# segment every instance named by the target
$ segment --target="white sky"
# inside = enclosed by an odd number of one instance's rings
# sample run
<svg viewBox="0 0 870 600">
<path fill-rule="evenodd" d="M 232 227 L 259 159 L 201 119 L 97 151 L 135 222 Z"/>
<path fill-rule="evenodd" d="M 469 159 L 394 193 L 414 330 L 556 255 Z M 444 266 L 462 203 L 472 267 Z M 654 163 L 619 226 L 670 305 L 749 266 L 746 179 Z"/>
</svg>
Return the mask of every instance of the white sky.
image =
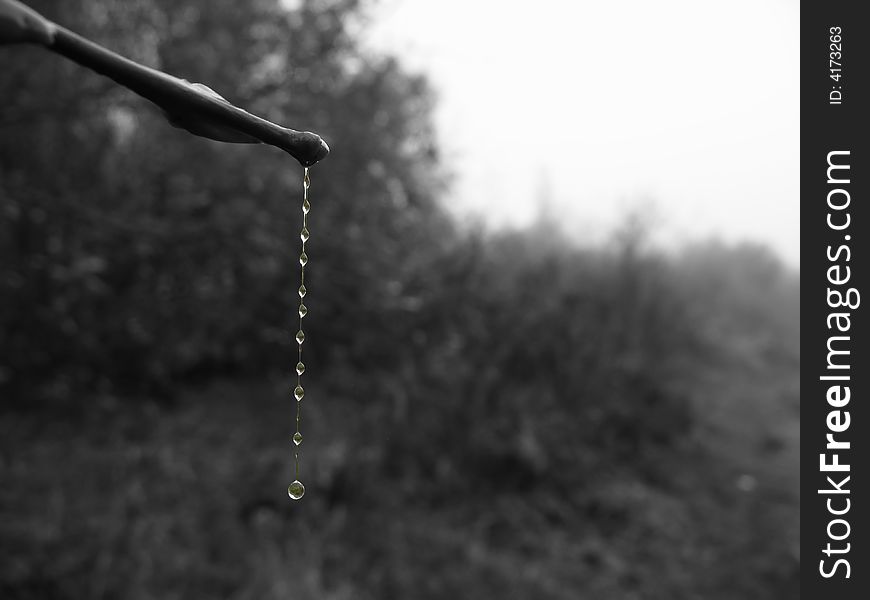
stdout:
<svg viewBox="0 0 870 600">
<path fill-rule="evenodd" d="M 400 55 L 408 68 L 428 73 L 440 97 L 436 119 L 447 161 L 457 175 L 449 203 L 458 214 L 478 214 L 491 226 L 528 224 L 542 211 L 541 196 L 548 196 L 547 209 L 580 241 L 599 241 L 634 207 L 654 207 L 659 241 L 695 239 L 713 234 L 727 240 L 749 239 L 769 242 L 793 265 L 799 264 L 799 4 L 797 0 L 734 0 L 716 3 L 693 0 L 615 0 L 607 3 L 558 0 L 382 0 L 368 33 L 371 46 Z"/>
</svg>

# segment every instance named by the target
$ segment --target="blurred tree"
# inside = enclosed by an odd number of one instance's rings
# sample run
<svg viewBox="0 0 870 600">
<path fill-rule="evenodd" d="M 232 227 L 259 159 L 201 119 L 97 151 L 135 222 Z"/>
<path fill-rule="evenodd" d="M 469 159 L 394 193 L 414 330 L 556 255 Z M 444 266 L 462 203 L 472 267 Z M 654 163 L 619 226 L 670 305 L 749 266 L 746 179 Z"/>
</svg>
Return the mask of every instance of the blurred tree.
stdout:
<svg viewBox="0 0 870 600">
<path fill-rule="evenodd" d="M 20 389 L 23 384 L 53 387 L 62 395 L 73 383 L 165 387 L 173 376 L 219 369 L 278 366 L 285 357 L 297 241 L 299 169 L 291 159 L 269 147 L 239 148 L 202 141 L 167 126 L 151 106 L 105 79 L 34 48 L 4 48 L 0 80 L 6 105 L 0 124 L 0 192 L 3 201 L 2 330 L 1 383 Z M 434 200 L 441 182 L 430 121 L 431 94 L 424 78 L 406 74 L 394 60 L 361 55 L 353 25 L 364 17 L 358 0 L 301 3 L 292 11 L 276 0 L 187 2 L 100 0 L 96 2 L 33 3 L 49 17 L 143 63 L 214 87 L 229 99 L 281 123 L 322 133 L 336 148 L 328 165 L 314 170 L 311 256 L 312 326 L 326 331 L 313 339 L 315 354 L 326 347 L 353 361 L 382 360 L 374 319 L 379 320 L 387 334 L 395 306 L 401 304 L 402 284 L 415 253 L 450 230 Z"/>
</svg>

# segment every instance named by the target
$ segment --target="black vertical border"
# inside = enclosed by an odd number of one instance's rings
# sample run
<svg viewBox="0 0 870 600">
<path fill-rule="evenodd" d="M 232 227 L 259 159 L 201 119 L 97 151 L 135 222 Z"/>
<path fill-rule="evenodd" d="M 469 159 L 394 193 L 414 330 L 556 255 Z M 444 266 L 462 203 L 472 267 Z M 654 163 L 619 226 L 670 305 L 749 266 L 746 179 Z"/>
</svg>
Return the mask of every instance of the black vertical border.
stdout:
<svg viewBox="0 0 870 600">
<path fill-rule="evenodd" d="M 859 17 L 859 3 L 826 2 L 803 3 L 801 19 L 801 282 L 801 389 L 801 590 L 804 600 L 826 599 L 848 600 L 866 598 L 870 584 L 870 532 L 866 531 L 868 500 L 865 493 L 870 449 L 870 412 L 864 407 L 870 400 L 870 370 L 866 350 L 870 333 L 864 313 L 870 308 L 870 290 L 866 285 L 870 263 L 867 248 L 870 232 L 868 148 L 870 105 L 867 88 L 870 65 L 870 22 Z M 827 307 L 828 267 L 827 246 L 837 247 L 845 242 L 851 246 L 850 262 L 851 280 L 844 287 L 855 287 L 862 293 L 861 306 L 851 311 L 850 352 L 851 400 L 846 408 L 852 417 L 849 429 L 837 437 L 850 442 L 852 448 L 841 456 L 841 461 L 850 464 L 850 511 L 842 517 L 850 522 L 850 536 L 841 543 L 851 543 L 848 559 L 852 574 L 847 580 L 841 568 L 835 577 L 825 578 L 820 574 L 820 559 L 831 565 L 835 557 L 827 558 L 823 552 L 828 542 L 827 525 L 835 516 L 829 514 L 826 505 L 827 496 L 817 491 L 828 486 L 825 475 L 819 469 L 819 454 L 825 451 L 829 405 L 825 396 L 830 383 L 819 379 L 826 372 L 828 335 L 826 316 L 835 309 Z M 850 231 L 832 231 L 827 225 L 827 193 L 834 187 L 827 183 L 827 154 L 834 150 L 850 150 Z M 842 27 L 842 77 L 839 83 L 830 78 L 830 27 Z M 842 85 L 842 105 L 829 104 L 829 92 Z"/>
</svg>

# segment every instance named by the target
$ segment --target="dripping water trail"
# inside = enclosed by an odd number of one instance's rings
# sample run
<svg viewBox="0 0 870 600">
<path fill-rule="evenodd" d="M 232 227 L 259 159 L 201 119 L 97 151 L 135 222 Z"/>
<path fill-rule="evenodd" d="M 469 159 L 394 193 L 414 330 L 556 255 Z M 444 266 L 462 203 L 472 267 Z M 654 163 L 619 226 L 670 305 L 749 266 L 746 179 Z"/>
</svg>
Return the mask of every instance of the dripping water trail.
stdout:
<svg viewBox="0 0 870 600">
<path fill-rule="evenodd" d="M 299 318 L 299 328 L 295 337 L 298 347 L 298 361 L 296 367 L 297 380 L 293 394 L 297 404 L 295 430 L 292 440 L 294 444 L 294 457 L 295 479 L 288 488 L 288 495 L 296 501 L 304 495 L 304 487 L 299 478 L 299 447 L 303 440 L 300 429 L 302 402 L 305 393 L 302 384 L 302 375 L 306 369 L 303 360 L 303 343 L 305 339 L 303 328 L 303 320 L 308 311 L 304 303 L 304 298 L 307 292 L 305 285 L 305 269 L 308 259 L 306 252 L 306 243 L 310 236 L 308 229 L 308 215 L 310 211 L 309 194 L 310 181 L 309 168 L 305 166 L 303 179 L 302 226 L 300 234 L 301 243 L 300 264 L 300 285 L 298 293 L 300 299 L 298 312 Z"/>
</svg>

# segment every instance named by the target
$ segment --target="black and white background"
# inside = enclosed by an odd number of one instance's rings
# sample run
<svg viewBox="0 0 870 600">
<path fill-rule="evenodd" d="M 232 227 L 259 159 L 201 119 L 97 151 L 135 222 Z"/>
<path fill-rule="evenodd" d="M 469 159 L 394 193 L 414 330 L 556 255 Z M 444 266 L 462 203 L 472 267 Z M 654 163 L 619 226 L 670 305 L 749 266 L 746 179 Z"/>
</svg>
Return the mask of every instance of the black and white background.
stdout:
<svg viewBox="0 0 870 600">
<path fill-rule="evenodd" d="M 801 176 L 824 177 L 825 145 L 806 145 L 807 87 L 807 18 L 796 1 L 772 0 L 715 5 L 678 1 L 593 3 L 316 0 L 71 0 L 27 2 L 51 19 L 138 62 L 208 85 L 238 105 L 279 124 L 323 135 L 333 152 L 312 170 L 301 468 L 306 497 L 290 501 L 297 286 L 302 170 L 296 162 L 272 147 L 219 144 L 171 127 L 152 105 L 112 82 L 37 47 L 0 45 L 0 597 L 11 599 L 436 599 L 448 598 L 792 600 L 813 584 L 824 530 L 801 514 L 802 463 L 815 469 L 817 448 L 801 456 L 801 431 L 823 441 L 825 418 L 801 406 L 801 337 L 817 363 L 825 340 L 811 342 L 800 325 L 802 292 L 817 306 L 824 292 L 823 246 L 806 246 L 825 214 L 808 212 Z M 819 26 L 820 60 L 825 59 L 827 21 Z M 804 506 L 821 515 L 816 497 L 804 495 Z"/>
</svg>

